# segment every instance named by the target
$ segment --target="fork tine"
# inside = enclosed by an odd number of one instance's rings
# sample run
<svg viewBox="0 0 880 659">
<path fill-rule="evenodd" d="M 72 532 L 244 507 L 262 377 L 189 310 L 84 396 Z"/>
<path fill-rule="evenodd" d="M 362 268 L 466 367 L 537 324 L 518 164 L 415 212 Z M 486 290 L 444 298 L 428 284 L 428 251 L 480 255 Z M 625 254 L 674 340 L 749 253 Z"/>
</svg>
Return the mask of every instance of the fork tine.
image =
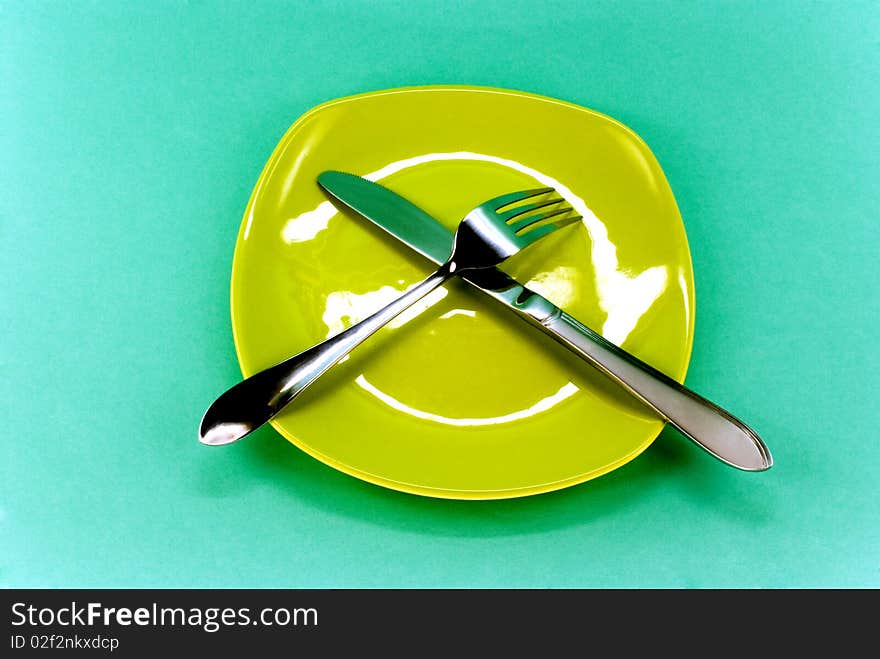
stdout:
<svg viewBox="0 0 880 659">
<path fill-rule="evenodd" d="M 513 222 L 509 224 L 510 228 L 516 233 L 518 233 L 530 226 L 534 224 L 555 216 L 567 213 L 573 210 L 571 206 L 565 206 L 565 207 L 553 210 L 548 212 L 531 215 Z"/>
<path fill-rule="evenodd" d="M 490 206 L 496 211 L 515 202 L 521 201 L 553 191 L 552 187 L 546 187 L 514 192 L 501 195 L 482 204 Z"/>
<path fill-rule="evenodd" d="M 498 216 L 504 221 L 507 222 L 523 214 L 546 207 L 555 205 L 564 202 L 563 197 L 555 197 L 548 200 L 543 200 L 539 202 L 515 207 L 509 210 L 501 212 L 498 212 Z"/>
<path fill-rule="evenodd" d="M 527 231 L 523 234 L 519 234 L 518 238 L 525 243 L 524 246 L 529 245 L 557 230 L 576 223 L 583 219 L 578 214 L 555 222 L 550 223 L 539 226 Z"/>
</svg>

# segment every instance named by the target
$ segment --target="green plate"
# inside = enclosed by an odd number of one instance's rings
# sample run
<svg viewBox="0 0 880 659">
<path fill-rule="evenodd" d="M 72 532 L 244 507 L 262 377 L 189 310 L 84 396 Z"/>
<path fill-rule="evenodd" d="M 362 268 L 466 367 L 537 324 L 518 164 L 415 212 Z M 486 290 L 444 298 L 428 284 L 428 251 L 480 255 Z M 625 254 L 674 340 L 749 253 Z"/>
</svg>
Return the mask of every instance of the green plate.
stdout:
<svg viewBox="0 0 880 659">
<path fill-rule="evenodd" d="M 502 192 L 550 184 L 584 215 L 584 226 L 552 236 L 507 262 L 502 268 L 623 348 L 683 382 L 693 339 L 694 299 L 692 267 L 683 224 L 664 174 L 644 141 L 621 123 L 583 107 L 535 95 L 499 89 L 443 86 L 400 89 L 359 95 L 326 103 L 303 115 L 285 134 L 262 172 L 247 207 L 236 246 L 232 276 L 232 325 L 242 373 L 246 376 L 325 339 L 376 310 L 434 270 L 429 262 L 353 213 L 338 211 L 315 182 L 319 172 L 333 168 L 369 177 L 410 199 L 452 229 L 471 207 Z M 283 436 L 314 457 L 356 477 L 391 488 L 424 495 L 468 499 L 515 497 L 557 489 L 599 476 L 633 459 L 653 441 L 664 424 L 595 371 L 500 305 L 461 282 L 454 280 L 374 336 L 310 388 L 271 423 Z"/>
</svg>

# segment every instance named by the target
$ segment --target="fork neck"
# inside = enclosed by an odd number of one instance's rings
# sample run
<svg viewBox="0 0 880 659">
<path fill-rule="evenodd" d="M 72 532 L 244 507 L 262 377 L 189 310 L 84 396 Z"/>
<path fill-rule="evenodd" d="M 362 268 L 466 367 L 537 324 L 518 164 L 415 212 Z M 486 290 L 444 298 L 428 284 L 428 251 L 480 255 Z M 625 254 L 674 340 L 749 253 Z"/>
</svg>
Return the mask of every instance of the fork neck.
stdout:
<svg viewBox="0 0 880 659">
<path fill-rule="evenodd" d="M 450 277 L 454 275 L 458 274 L 459 271 L 463 270 L 457 263 L 454 258 L 450 258 L 447 262 L 442 265 L 437 271 L 437 275 L 442 275 L 445 277 Z"/>
</svg>

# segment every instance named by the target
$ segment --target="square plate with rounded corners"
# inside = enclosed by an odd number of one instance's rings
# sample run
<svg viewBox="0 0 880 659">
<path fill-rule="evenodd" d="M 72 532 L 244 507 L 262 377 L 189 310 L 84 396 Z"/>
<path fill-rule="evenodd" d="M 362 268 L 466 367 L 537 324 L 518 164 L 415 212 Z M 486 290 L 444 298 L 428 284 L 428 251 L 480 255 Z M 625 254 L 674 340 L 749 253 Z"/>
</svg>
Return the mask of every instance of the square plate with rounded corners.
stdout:
<svg viewBox="0 0 880 659">
<path fill-rule="evenodd" d="M 235 249 L 231 291 L 232 321 L 236 350 L 245 377 L 298 352 L 360 320 L 431 272 L 434 265 L 352 212 L 335 207 L 315 181 L 322 170 L 335 169 L 366 176 L 409 198 L 452 230 L 472 207 L 503 192 L 546 185 L 556 188 L 584 217 L 584 223 L 547 238 L 501 267 L 609 339 L 682 382 L 691 352 L 694 318 L 693 270 L 683 224 L 663 171 L 644 142 L 620 122 L 580 106 L 527 93 L 489 88 L 436 86 L 373 92 L 324 103 L 305 114 L 285 133 L 258 180 L 246 210 Z M 587 365 L 503 307 L 461 281 L 452 281 L 374 336 L 326 374 L 271 422 L 284 437 L 322 462 L 369 482 L 421 495 L 466 499 L 515 497 L 559 489 L 601 475 L 632 460 L 656 438 L 664 423 Z"/>
</svg>

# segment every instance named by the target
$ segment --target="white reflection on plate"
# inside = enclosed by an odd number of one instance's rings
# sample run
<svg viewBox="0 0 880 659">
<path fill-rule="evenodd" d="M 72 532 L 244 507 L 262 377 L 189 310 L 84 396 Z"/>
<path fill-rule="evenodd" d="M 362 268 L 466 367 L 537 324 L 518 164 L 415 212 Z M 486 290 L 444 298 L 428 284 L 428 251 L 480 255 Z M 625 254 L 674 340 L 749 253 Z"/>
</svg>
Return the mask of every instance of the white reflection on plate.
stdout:
<svg viewBox="0 0 880 659">
<path fill-rule="evenodd" d="M 447 425 L 475 427 L 501 424 L 528 418 L 550 409 L 559 403 L 577 393 L 580 389 L 574 384 L 569 382 L 564 385 L 555 393 L 538 401 L 527 408 L 496 417 L 476 418 L 453 418 L 431 413 L 411 407 L 375 387 L 362 373 L 355 380 L 356 384 L 384 403 L 398 411 L 403 412 L 414 417 Z"/>
<path fill-rule="evenodd" d="M 382 288 L 362 294 L 358 294 L 348 291 L 331 292 L 327 297 L 325 309 L 322 319 L 328 329 L 327 338 L 334 336 L 349 327 L 359 322 L 401 296 L 409 288 L 401 290 L 388 285 Z M 388 323 L 387 327 L 392 329 L 400 327 L 446 297 L 448 291 L 443 286 L 433 291 L 404 311 Z"/>
</svg>

